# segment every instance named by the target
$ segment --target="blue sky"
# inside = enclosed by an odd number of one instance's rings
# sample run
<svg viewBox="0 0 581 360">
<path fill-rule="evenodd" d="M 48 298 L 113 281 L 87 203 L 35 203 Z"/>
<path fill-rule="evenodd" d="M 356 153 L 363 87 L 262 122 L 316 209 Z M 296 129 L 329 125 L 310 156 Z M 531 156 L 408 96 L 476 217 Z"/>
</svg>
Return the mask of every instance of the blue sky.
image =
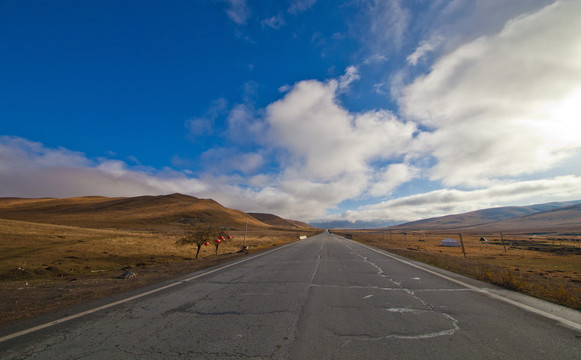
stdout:
<svg viewBox="0 0 581 360">
<path fill-rule="evenodd" d="M 581 199 L 581 23 L 581 1 L 501 0 L 358 0 L 336 1 L 314 0 L 263 1 L 233 0 L 168 1 L 4 1 L 0 2 L 0 196 L 39 197 L 66 197 L 87 195 L 130 196 L 179 192 L 212 199 L 239 210 L 267 212 L 307 221 L 398 222 L 494 206 Z"/>
</svg>

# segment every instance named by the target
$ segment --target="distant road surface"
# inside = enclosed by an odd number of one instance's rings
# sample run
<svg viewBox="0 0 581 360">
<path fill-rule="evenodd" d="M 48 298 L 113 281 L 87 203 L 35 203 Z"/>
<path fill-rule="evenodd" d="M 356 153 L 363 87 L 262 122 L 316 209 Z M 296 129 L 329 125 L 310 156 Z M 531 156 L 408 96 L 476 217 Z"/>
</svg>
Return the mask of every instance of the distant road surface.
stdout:
<svg viewBox="0 0 581 360">
<path fill-rule="evenodd" d="M 546 303 L 415 262 L 324 232 L 308 239 L 201 272 L 163 284 L 131 299 L 118 300 L 115 306 L 104 307 L 97 311 L 86 307 L 86 315 L 67 320 L 51 326 L 26 321 L 26 326 L 42 325 L 38 329 L 16 328 L 0 328 L 0 359 L 329 359 L 581 359 L 581 313 Z"/>
</svg>

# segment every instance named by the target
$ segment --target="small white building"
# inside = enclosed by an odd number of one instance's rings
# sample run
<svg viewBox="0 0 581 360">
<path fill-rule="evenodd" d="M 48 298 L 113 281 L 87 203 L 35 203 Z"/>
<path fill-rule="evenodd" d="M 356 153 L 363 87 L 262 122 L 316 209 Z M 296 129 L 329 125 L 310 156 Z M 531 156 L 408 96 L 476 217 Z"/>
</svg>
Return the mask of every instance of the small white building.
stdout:
<svg viewBox="0 0 581 360">
<path fill-rule="evenodd" d="M 460 247 L 460 245 L 458 241 L 454 239 L 450 238 L 446 238 L 441 241 L 441 246 L 450 247 Z"/>
</svg>

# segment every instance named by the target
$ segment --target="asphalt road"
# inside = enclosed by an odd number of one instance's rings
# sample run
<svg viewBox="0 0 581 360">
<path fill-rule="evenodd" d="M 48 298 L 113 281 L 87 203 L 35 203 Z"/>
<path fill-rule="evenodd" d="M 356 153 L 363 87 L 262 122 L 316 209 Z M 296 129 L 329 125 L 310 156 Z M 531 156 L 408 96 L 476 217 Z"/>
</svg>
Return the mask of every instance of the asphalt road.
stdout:
<svg viewBox="0 0 581 360">
<path fill-rule="evenodd" d="M 290 245 L 179 279 L 128 300 L 119 299 L 114 306 L 106 305 L 98 311 L 89 309 L 85 315 L 70 319 L 35 331 L 25 330 L 19 334 L 7 334 L 5 329 L 0 329 L 0 359 L 162 359 L 175 358 L 198 359 L 551 359 L 581 359 L 581 313 L 552 305 L 379 251 L 337 236 L 325 233 Z"/>
</svg>

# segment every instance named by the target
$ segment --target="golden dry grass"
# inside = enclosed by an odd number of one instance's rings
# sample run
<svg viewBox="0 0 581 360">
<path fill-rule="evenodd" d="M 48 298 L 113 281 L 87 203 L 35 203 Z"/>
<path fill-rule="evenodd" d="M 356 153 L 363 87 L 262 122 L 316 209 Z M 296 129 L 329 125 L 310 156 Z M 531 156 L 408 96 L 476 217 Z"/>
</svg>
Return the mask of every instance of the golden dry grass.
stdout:
<svg viewBox="0 0 581 360">
<path fill-rule="evenodd" d="M 154 263 L 163 262 L 173 258 L 186 256 L 184 249 L 179 249 L 173 246 L 173 237 L 146 232 L 92 229 L 68 226 L 32 223 L 23 221 L 5 220 L 0 219 L 0 280 L 10 280 L 15 277 L 20 278 L 49 275 L 45 272 L 55 272 L 59 275 L 70 274 L 84 274 L 93 272 L 117 270 L 126 267 L 135 266 L 139 263 Z"/>
<path fill-rule="evenodd" d="M 243 246 L 244 232 L 237 230 L 228 231 L 234 238 L 220 244 L 218 256 L 213 245 L 202 248 L 199 259 L 195 259 L 195 246 L 178 246 L 176 242 L 188 228 L 186 224 L 166 226 L 162 224 L 157 230 L 132 230 L 100 229 L 0 219 L 0 296 L 3 300 L 0 304 L 0 324 L 6 323 L 52 311 L 83 302 L 167 280 L 233 259 L 244 254 L 236 254 Z M 315 230 L 251 229 L 247 234 L 246 243 L 251 253 L 298 240 L 299 235 L 312 235 Z M 124 280 L 117 278 L 128 268 L 139 275 L 135 278 Z"/>
<path fill-rule="evenodd" d="M 169 232 L 98 229 L 35 223 L 13 220 L 0 219 L 0 281 L 20 280 L 69 275 L 82 275 L 116 271 L 126 268 L 141 267 L 157 264 L 193 259 L 196 250 L 191 246 L 177 246 L 176 242 L 182 234 L 184 230 L 176 230 Z M 264 248 L 297 240 L 300 232 L 276 230 L 250 231 L 247 235 L 247 245 L 252 249 Z M 233 238 L 219 245 L 219 255 L 238 251 L 242 246 L 244 236 L 242 231 L 232 231 Z M 201 249 L 200 258 L 215 257 L 215 248 L 212 244 Z"/>
<path fill-rule="evenodd" d="M 462 234 L 466 252 L 466 259 L 460 247 L 440 247 L 440 241 L 448 237 L 460 240 L 458 233 L 430 232 L 409 232 L 405 236 L 403 232 L 346 231 L 341 234 L 350 233 L 357 240 L 391 251 L 398 254 L 512 289 L 574 308 L 581 309 L 581 245 L 577 237 L 560 236 L 555 238 L 533 237 L 522 235 L 503 235 L 506 253 L 499 233 L 486 236 L 488 243 L 480 242 L 481 234 L 467 233 Z"/>
<path fill-rule="evenodd" d="M 243 247 L 244 227 L 248 227 L 246 243 L 250 252 L 298 240 L 299 235 L 311 235 L 315 229 L 276 229 L 237 210 L 226 208 L 212 200 L 176 194 L 161 196 L 144 196 L 129 198 L 88 197 L 64 199 L 24 199 L 6 198 L 0 199 L 0 298 L 0 324 L 17 320 L 116 293 L 167 280 L 245 255 L 237 252 Z M 194 246 L 178 246 L 176 243 L 193 223 L 230 227 L 229 233 L 235 237 L 220 244 L 218 255 L 213 244 L 202 248 L 198 259 L 194 259 L 196 250 Z M 118 278 L 127 268 L 139 275 L 128 281 Z"/>
</svg>

